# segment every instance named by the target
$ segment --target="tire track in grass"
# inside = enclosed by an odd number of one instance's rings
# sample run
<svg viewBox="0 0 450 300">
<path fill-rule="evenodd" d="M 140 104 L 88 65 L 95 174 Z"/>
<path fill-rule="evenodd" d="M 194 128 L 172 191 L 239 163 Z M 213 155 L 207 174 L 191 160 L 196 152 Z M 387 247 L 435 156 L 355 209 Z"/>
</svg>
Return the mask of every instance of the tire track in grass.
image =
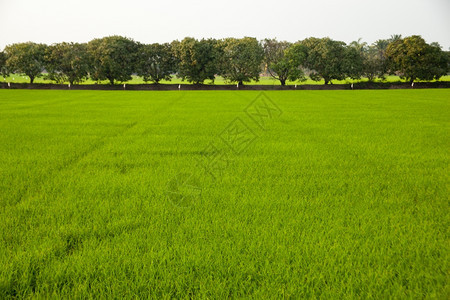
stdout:
<svg viewBox="0 0 450 300">
<path fill-rule="evenodd" d="M 43 176 L 26 185 L 22 191 L 16 195 L 15 199 L 10 199 L 1 203 L 0 202 L 0 206 L 16 205 L 22 201 L 26 196 L 30 196 L 34 194 L 39 193 L 44 183 L 54 176 L 54 174 L 66 169 L 80 161 L 87 156 L 102 147 L 106 144 L 108 140 L 114 139 L 122 135 L 126 132 L 133 128 L 139 123 L 137 120 L 126 125 L 123 130 L 119 131 L 112 135 L 107 135 L 103 136 L 95 142 L 89 147 L 85 150 L 75 155 L 64 161 L 55 167 L 48 170 L 45 176 Z M 171 101 L 161 109 L 154 113 L 161 115 L 161 112 L 165 112 L 174 105 L 186 96 L 185 90 L 180 96 Z M 29 193 L 29 191 L 32 186 L 37 186 L 36 191 L 32 194 Z M 161 120 L 160 124 L 167 122 L 169 118 L 168 114 L 167 116 Z M 141 120 L 145 114 L 144 114 L 140 116 Z"/>
<path fill-rule="evenodd" d="M 49 106 L 54 105 L 52 104 L 65 103 L 63 104 L 80 100 L 85 100 L 91 98 L 93 98 L 97 95 L 91 95 L 87 96 L 79 97 L 80 96 L 70 98 L 64 97 L 62 99 L 56 100 L 47 101 L 45 102 L 32 105 L 16 107 L 17 108 L 6 109 L 2 108 L 2 112 L 11 112 L 29 109 L 33 109 L 38 107 Z"/>
<path fill-rule="evenodd" d="M 91 145 L 85 150 L 78 153 L 68 159 L 63 161 L 55 167 L 48 169 L 45 176 L 42 176 L 25 186 L 23 190 L 15 198 L 17 199 L 11 199 L 2 203 L 2 206 L 12 205 L 16 205 L 22 201 L 26 196 L 32 196 L 29 191 L 32 186 L 36 186 L 36 190 L 33 194 L 38 193 L 47 181 L 54 176 L 54 174 L 66 169 L 80 161 L 87 156 L 100 148 L 105 145 L 108 140 L 117 138 L 138 124 L 138 122 L 133 122 L 126 125 L 125 124 L 125 128 L 119 131 L 112 135 L 107 135 L 103 136 Z"/>
</svg>

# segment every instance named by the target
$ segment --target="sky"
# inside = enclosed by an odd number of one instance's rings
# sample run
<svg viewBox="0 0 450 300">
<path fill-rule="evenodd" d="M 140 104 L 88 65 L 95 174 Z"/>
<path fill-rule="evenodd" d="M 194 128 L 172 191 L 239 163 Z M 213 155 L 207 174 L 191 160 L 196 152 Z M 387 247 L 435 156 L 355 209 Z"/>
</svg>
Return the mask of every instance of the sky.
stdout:
<svg viewBox="0 0 450 300">
<path fill-rule="evenodd" d="M 348 43 L 359 38 L 370 44 L 378 39 L 388 38 L 395 33 L 403 36 L 420 35 L 428 42 L 437 42 L 447 51 L 450 47 L 450 0 L 321 0 L 317 1 L 291 0 L 242 0 L 208 1 L 186 0 L 159 1 L 130 0 L 126 1 L 106 0 L 0 0 L 0 49 L 11 43 L 31 41 L 49 44 L 60 42 L 87 42 L 92 39 L 112 35 L 122 35 L 143 43 L 168 42 L 188 36 L 197 38 L 254 37 L 259 39 L 272 38 L 294 42 L 309 37 L 328 37 Z"/>
</svg>

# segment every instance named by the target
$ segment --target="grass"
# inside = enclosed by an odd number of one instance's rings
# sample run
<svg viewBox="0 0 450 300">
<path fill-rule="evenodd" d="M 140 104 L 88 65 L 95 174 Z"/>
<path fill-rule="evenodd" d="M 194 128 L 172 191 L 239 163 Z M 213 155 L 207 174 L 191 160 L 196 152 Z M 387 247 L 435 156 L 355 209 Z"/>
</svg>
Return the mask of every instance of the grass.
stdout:
<svg viewBox="0 0 450 300">
<path fill-rule="evenodd" d="M 345 91 L 289 91 L 264 93 L 279 107 L 260 129 L 243 111 L 260 93 L 249 92 L 147 92 L 0 90 L 0 298 L 47 297 L 80 298 L 318 298 L 447 298 L 449 291 L 449 162 L 450 90 Z M 254 132 L 243 132 L 235 144 L 227 135 L 230 123 L 238 117 Z M 216 145 L 219 154 L 227 155 L 228 165 L 211 164 L 206 173 L 201 166 L 217 157 L 209 144 Z M 235 148 L 249 145 L 237 155 L 228 149 L 220 135 Z M 192 185 L 183 185 L 183 178 Z"/>
<path fill-rule="evenodd" d="M 29 83 L 29 77 L 27 76 L 17 74 L 13 74 L 5 78 L 1 76 L 2 82 Z M 258 82 L 253 81 L 245 84 L 268 85 L 280 85 L 280 82 L 268 76 L 262 76 Z M 324 84 L 323 80 L 318 81 L 314 81 L 309 78 L 307 80 L 302 82 L 297 82 L 289 81 L 286 83 L 287 85 L 304 84 Z M 335 84 L 349 84 L 353 82 L 367 82 L 368 80 L 364 78 L 360 80 L 345 79 L 347 80 L 331 80 Z M 161 81 L 161 84 L 190 84 L 186 81 L 184 81 L 174 76 L 171 81 Z M 208 80 L 204 84 L 217 84 L 215 85 L 234 84 L 226 81 L 221 77 L 219 75 L 214 82 L 214 83 Z M 126 82 L 129 84 L 143 84 L 145 83 L 141 77 L 133 75 L 131 80 Z M 401 80 L 399 76 L 387 76 L 385 82 L 406 82 L 405 80 Z M 35 83 L 56 83 L 53 81 L 49 80 L 44 77 L 40 77 L 35 79 Z M 450 74 L 445 76 L 441 77 L 439 81 L 450 81 Z M 93 84 L 96 82 L 90 79 L 89 79 L 80 84 Z M 109 84 L 109 81 L 103 81 L 99 84 Z M 374 82 L 384 82 L 378 79 Z"/>
</svg>

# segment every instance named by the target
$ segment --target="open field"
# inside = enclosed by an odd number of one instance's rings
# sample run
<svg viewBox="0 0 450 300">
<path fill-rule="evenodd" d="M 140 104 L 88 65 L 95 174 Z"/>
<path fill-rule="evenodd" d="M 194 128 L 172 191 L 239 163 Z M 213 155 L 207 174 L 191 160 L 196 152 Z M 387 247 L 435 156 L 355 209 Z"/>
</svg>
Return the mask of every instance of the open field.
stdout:
<svg viewBox="0 0 450 300">
<path fill-rule="evenodd" d="M 215 92 L 148 92 L 0 90 L 0 297 L 85 297 L 226 298 L 230 297 L 273 298 L 447 298 L 449 291 L 449 196 L 450 90 L 426 90 L 352 91 Z M 262 117 L 255 114 L 257 107 Z"/>
<path fill-rule="evenodd" d="M 25 83 L 29 83 L 29 77 L 22 75 L 14 75 L 14 74 L 5 78 L 0 76 L 0 81 L 6 82 Z M 258 82 L 253 81 L 245 84 L 270 85 L 280 85 L 279 81 L 274 79 L 271 77 L 261 77 Z M 347 80 L 331 80 L 335 84 L 345 84 L 361 82 L 367 82 L 367 78 L 364 78 L 360 80 L 345 79 Z M 324 80 L 318 81 L 314 81 L 308 78 L 306 81 L 300 82 L 294 82 L 288 81 L 286 85 L 305 84 L 324 84 Z M 171 81 L 161 81 L 162 84 L 188 84 L 188 82 L 180 79 L 174 76 Z M 405 80 L 401 80 L 399 76 L 387 76 L 385 81 L 375 80 L 375 82 L 405 82 Z M 225 81 L 224 79 L 219 76 L 213 83 L 210 81 L 205 81 L 205 84 L 217 84 L 215 85 L 234 84 Z M 129 84 L 144 84 L 142 77 L 137 76 L 133 76 L 132 80 L 126 82 Z M 53 83 L 55 82 L 41 77 L 35 79 L 35 83 Z M 450 81 L 450 75 L 441 77 L 439 81 Z M 96 82 L 90 79 L 85 81 L 80 84 L 93 84 Z M 109 81 L 104 81 L 100 84 L 109 84 Z M 150 82 L 147 83 L 151 84 Z"/>
</svg>

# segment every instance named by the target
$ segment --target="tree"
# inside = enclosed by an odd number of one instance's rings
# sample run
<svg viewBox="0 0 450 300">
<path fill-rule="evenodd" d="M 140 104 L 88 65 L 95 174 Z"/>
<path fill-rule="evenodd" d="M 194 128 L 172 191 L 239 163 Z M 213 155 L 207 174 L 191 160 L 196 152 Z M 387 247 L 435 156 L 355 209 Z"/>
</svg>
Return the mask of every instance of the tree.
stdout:
<svg viewBox="0 0 450 300">
<path fill-rule="evenodd" d="M 448 68 L 448 57 L 442 50 L 438 43 L 428 45 L 421 36 L 414 35 L 403 39 L 399 39 L 389 44 L 387 48 L 386 53 L 392 68 L 391 71 L 397 71 L 402 79 L 407 79 L 411 84 L 415 80 L 429 80 L 438 79 L 442 76 L 447 74 Z"/>
<path fill-rule="evenodd" d="M 173 42 L 176 57 L 178 60 L 178 69 L 177 76 L 183 80 L 186 80 L 195 84 L 203 84 L 204 81 L 208 79 L 214 81 L 215 77 L 219 70 L 219 65 L 218 60 L 220 56 L 220 49 L 216 40 L 212 39 L 203 39 L 199 41 L 191 37 L 187 37 L 180 42 Z"/>
<path fill-rule="evenodd" d="M 140 51 L 138 62 L 138 66 L 137 70 L 139 76 L 143 76 L 144 82 L 151 81 L 157 84 L 162 80 L 171 80 L 171 74 L 176 73 L 176 59 L 172 50 L 172 45 L 167 43 L 163 44 L 159 44 L 155 43 L 155 44 L 146 45 L 142 45 Z"/>
<path fill-rule="evenodd" d="M 63 83 L 68 81 L 71 85 L 81 82 L 88 77 L 88 71 L 89 65 L 87 53 L 87 48 L 86 44 L 72 43 L 66 43 L 65 42 L 52 45 L 48 48 L 45 58 L 46 60 L 46 69 L 48 73 L 48 78 L 59 83 Z"/>
<path fill-rule="evenodd" d="M 5 79 L 9 74 L 6 64 L 7 57 L 5 52 L 0 52 L 0 75 L 2 75 Z"/>
<path fill-rule="evenodd" d="M 306 46 L 301 42 L 296 42 L 288 47 L 285 52 L 285 57 L 289 59 L 289 64 L 296 68 L 300 70 L 303 76 L 303 69 L 306 63 L 306 59 L 308 54 L 308 50 Z"/>
<path fill-rule="evenodd" d="M 301 42 L 306 48 L 306 57 L 303 63 L 303 66 L 311 71 L 310 78 L 317 81 L 324 79 L 325 84 L 327 84 L 334 79 L 340 80 L 345 79 L 348 67 L 343 60 L 347 59 L 346 52 L 345 43 L 340 41 L 335 41 L 328 38 L 316 38 L 312 37 L 306 39 Z"/>
<path fill-rule="evenodd" d="M 39 44 L 31 42 L 27 42 L 25 43 L 18 43 L 6 46 L 4 51 L 7 57 L 6 66 L 10 72 L 15 73 L 19 73 L 27 75 L 30 79 L 30 83 L 33 83 L 35 78 L 40 76 L 44 69 L 45 65 L 45 61 L 44 57 L 47 46 L 43 44 Z"/>
<path fill-rule="evenodd" d="M 346 76 L 352 79 L 360 79 L 364 72 L 364 60 L 367 49 L 367 43 L 361 41 L 361 37 L 357 41 L 353 41 L 346 47 L 345 52 L 345 58 L 342 62 L 344 71 Z"/>
<path fill-rule="evenodd" d="M 398 41 L 402 39 L 402 35 L 400 34 L 393 34 L 387 41 L 390 43 Z"/>
<path fill-rule="evenodd" d="M 444 56 L 446 56 L 447 66 L 447 76 L 449 71 L 450 73 L 450 51 L 442 51 L 444 52 Z"/>
<path fill-rule="evenodd" d="M 364 53 L 363 70 L 363 75 L 368 78 L 371 83 L 376 78 L 385 79 L 385 75 L 388 71 L 388 67 L 386 55 L 385 56 L 386 49 L 389 43 L 389 40 L 377 40 L 376 42 L 366 48 Z"/>
<path fill-rule="evenodd" d="M 224 78 L 226 80 L 233 82 L 238 82 L 240 86 L 245 82 L 249 82 L 252 80 L 258 81 L 264 56 L 264 50 L 263 48 L 256 38 L 246 37 L 241 39 L 229 38 L 223 40 L 221 44 L 223 51 L 223 56 L 221 60 L 221 74 Z"/>
<path fill-rule="evenodd" d="M 108 80 L 112 86 L 115 81 L 123 82 L 132 79 L 131 75 L 136 71 L 136 67 L 139 48 L 138 44 L 132 40 L 121 36 L 110 36 L 99 39 L 95 39 L 89 42 L 87 47 L 90 58 L 90 72 L 91 78 L 98 81 L 101 80 Z"/>
<path fill-rule="evenodd" d="M 304 74 L 300 66 L 300 57 L 296 56 L 294 51 L 289 51 L 290 48 L 293 47 L 291 43 L 284 41 L 278 41 L 275 39 L 265 39 L 263 43 L 265 68 L 272 78 L 279 80 L 282 86 L 285 85 L 287 80 L 295 81 L 298 80 L 305 80 Z M 299 51 L 298 53 L 303 53 Z"/>
</svg>

